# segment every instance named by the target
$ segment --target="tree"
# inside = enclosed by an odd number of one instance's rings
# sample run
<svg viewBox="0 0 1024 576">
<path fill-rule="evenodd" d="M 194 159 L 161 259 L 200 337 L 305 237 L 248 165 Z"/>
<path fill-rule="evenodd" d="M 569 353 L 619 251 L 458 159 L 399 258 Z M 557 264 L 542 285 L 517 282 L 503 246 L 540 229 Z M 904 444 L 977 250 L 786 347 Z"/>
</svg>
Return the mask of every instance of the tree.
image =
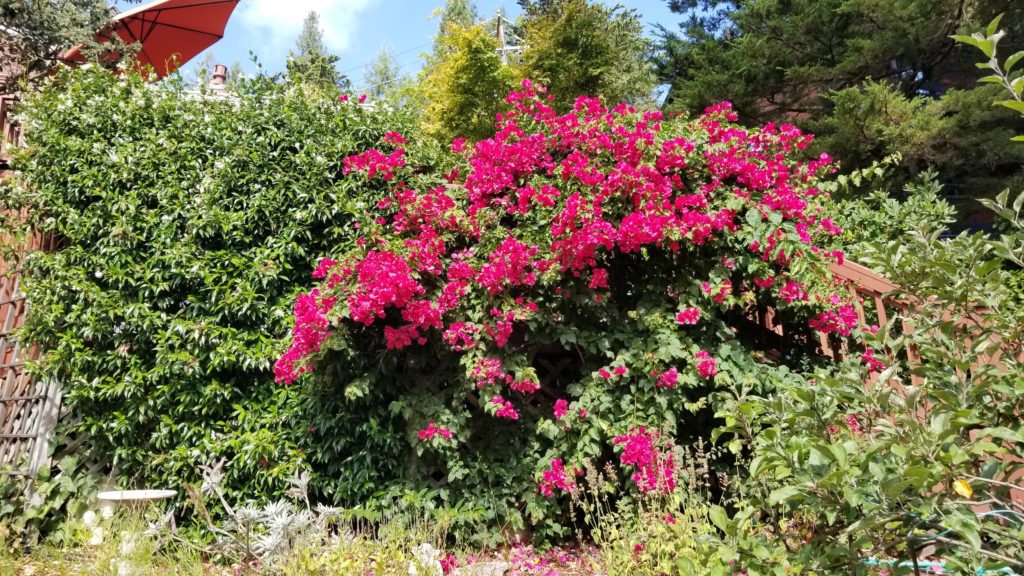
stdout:
<svg viewBox="0 0 1024 576">
<path fill-rule="evenodd" d="M 423 122 L 428 133 L 443 141 L 458 137 L 479 140 L 493 134 L 495 114 L 503 109 L 505 96 L 514 83 L 515 71 L 502 63 L 497 51 L 498 45 L 496 39 L 487 33 L 482 24 L 465 28 L 451 23 L 439 34 L 437 48 L 421 72 L 415 92 L 415 99 L 423 109 Z"/>
<path fill-rule="evenodd" d="M 201 59 L 196 62 L 192 67 L 191 80 L 196 87 L 202 86 L 208 83 L 213 72 L 213 68 L 218 62 L 215 54 L 211 51 L 206 51 Z"/>
<path fill-rule="evenodd" d="M 547 85 L 552 93 L 558 95 L 557 108 L 566 109 L 578 95 L 603 96 L 611 102 L 626 101 L 636 103 L 649 97 L 654 85 L 653 71 L 647 59 L 651 46 L 642 34 L 642 26 L 635 12 L 618 7 L 609 8 L 589 0 L 560 0 L 524 3 L 526 14 L 522 23 L 527 47 L 522 53 L 521 75 Z"/>
<path fill-rule="evenodd" d="M 230 91 L 238 87 L 239 83 L 245 76 L 245 70 L 240 61 L 235 60 L 228 69 L 227 87 Z"/>
<path fill-rule="evenodd" d="M 288 78 L 293 81 L 331 90 L 348 90 L 350 86 L 350 80 L 336 69 L 336 63 L 340 60 L 338 56 L 328 53 L 324 44 L 322 31 L 319 25 L 319 16 L 315 11 L 311 11 L 306 18 L 296 43 L 296 51 L 290 51 L 286 65 Z"/>
<path fill-rule="evenodd" d="M 105 0 L 64 0 L 59 2 L 32 0 L 0 0 L 0 74 L 6 75 L 6 81 L 0 83 L 0 93 L 12 92 L 20 79 L 34 80 L 46 74 L 57 61 L 60 54 L 65 50 L 80 43 L 92 49 L 96 46 L 95 35 L 114 14 Z"/>
<path fill-rule="evenodd" d="M 448 34 L 450 29 L 454 30 L 470 27 L 477 23 L 479 16 L 476 5 L 475 0 L 446 0 L 445 5 L 436 14 L 440 16 L 440 20 L 437 33 L 434 40 L 434 54 L 438 52 L 443 37 Z"/>
<path fill-rule="evenodd" d="M 366 69 L 364 80 L 364 92 L 372 98 L 380 100 L 398 100 L 398 94 L 402 86 L 407 80 L 401 72 L 401 68 L 395 60 L 389 47 L 385 45 L 380 50 L 376 58 Z"/>
<path fill-rule="evenodd" d="M 834 154 L 847 169 L 863 168 L 882 155 L 901 151 L 904 163 L 892 182 L 900 187 L 924 167 L 934 166 L 942 180 L 964 195 L 981 195 L 995 179 L 1005 185 L 1017 177 L 1023 158 L 1002 143 L 978 148 L 958 139 L 966 134 L 998 133 L 1021 126 L 1010 113 L 974 104 L 990 98 L 990 90 L 973 85 L 973 65 L 968 54 L 955 46 L 949 35 L 1004 10 L 1010 23 L 1024 24 L 1024 4 L 1007 0 L 890 0 L 793 0 L 789 2 L 744 0 L 672 0 L 669 7 L 687 17 L 676 33 L 662 27 L 658 65 L 659 78 L 671 85 L 665 109 L 695 113 L 721 100 L 730 100 L 741 114 L 756 121 L 792 121 L 819 134 L 822 148 Z"/>
</svg>

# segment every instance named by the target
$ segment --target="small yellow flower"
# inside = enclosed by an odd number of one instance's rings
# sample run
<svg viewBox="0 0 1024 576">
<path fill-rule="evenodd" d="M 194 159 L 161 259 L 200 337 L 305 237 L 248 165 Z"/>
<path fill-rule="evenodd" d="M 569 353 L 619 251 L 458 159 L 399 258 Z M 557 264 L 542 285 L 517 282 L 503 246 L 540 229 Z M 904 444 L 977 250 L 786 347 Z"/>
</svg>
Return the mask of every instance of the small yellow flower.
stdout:
<svg viewBox="0 0 1024 576">
<path fill-rule="evenodd" d="M 969 483 L 962 479 L 957 479 L 953 484 L 953 490 L 958 494 L 966 498 L 970 499 L 973 494 L 973 490 Z"/>
</svg>

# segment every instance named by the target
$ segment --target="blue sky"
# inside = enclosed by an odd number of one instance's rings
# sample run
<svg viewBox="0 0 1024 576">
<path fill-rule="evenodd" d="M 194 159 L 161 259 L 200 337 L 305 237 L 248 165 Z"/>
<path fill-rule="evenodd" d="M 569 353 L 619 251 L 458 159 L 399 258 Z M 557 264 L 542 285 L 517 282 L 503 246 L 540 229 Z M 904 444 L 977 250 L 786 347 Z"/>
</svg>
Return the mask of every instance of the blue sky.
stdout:
<svg viewBox="0 0 1024 576">
<path fill-rule="evenodd" d="M 226 30 L 224 38 L 210 48 L 218 62 L 229 65 L 238 60 L 247 71 L 253 68 L 249 60 L 249 50 L 253 51 L 268 72 L 282 71 L 288 50 L 292 48 L 306 14 L 310 11 L 319 12 L 326 44 L 330 50 L 341 57 L 338 68 L 351 78 L 356 86 L 360 85 L 367 64 L 373 60 L 383 45 L 388 46 L 405 73 L 415 74 L 421 66 L 421 54 L 429 51 L 438 21 L 431 14 L 443 4 L 443 0 L 241 0 Z M 623 6 L 636 9 L 649 34 L 658 23 L 673 29 L 682 18 L 668 10 L 666 0 L 619 0 Z M 514 0 L 477 0 L 478 12 L 485 17 L 492 15 L 500 6 L 512 20 L 521 12 Z M 194 65 L 204 57 L 201 53 L 186 69 L 186 75 L 193 74 Z"/>
</svg>

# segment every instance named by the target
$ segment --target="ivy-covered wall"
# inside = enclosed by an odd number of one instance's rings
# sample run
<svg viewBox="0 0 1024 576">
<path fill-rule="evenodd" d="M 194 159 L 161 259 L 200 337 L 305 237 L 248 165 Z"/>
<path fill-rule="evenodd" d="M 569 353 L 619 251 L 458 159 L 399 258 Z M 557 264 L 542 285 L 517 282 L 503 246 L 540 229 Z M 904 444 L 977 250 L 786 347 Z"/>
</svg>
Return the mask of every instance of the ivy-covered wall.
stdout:
<svg viewBox="0 0 1024 576">
<path fill-rule="evenodd" d="M 385 109 L 371 110 L 354 101 L 340 101 L 262 78 L 240 86 L 237 100 L 224 101 L 190 95 L 174 81 L 151 87 L 131 74 L 120 78 L 89 68 L 60 73 L 47 87 L 27 98 L 22 110 L 27 146 L 16 157 L 17 178 L 1 194 L 5 207 L 28 208 L 33 226 L 58 233 L 65 248 L 31 258 L 27 291 L 32 310 L 23 336 L 48 350 L 36 370 L 62 379 L 75 430 L 89 434 L 100 453 L 114 458 L 123 485 L 175 487 L 198 476 L 196 465 L 227 458 L 226 482 L 238 498 L 274 494 L 302 461 L 330 470 L 332 497 L 345 498 L 372 492 L 401 453 L 381 403 L 369 403 L 359 419 L 339 420 L 331 406 L 341 399 L 305 394 L 274 384 L 271 368 L 289 331 L 296 287 L 306 285 L 317 258 L 346 248 L 355 236 L 351 220 L 379 196 L 365 180 L 342 176 L 341 158 L 378 144 L 389 130 L 415 131 L 409 118 Z M 413 145 L 408 152 L 429 166 L 435 152 Z M 306 442 L 311 435 L 328 441 Z"/>
</svg>

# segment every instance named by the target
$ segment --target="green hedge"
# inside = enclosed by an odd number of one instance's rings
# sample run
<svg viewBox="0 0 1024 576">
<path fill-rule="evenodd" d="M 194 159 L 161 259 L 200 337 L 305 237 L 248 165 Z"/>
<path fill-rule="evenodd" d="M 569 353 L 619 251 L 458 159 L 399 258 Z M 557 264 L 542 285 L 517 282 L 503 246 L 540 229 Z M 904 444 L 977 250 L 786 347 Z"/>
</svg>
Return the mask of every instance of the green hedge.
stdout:
<svg viewBox="0 0 1024 576">
<path fill-rule="evenodd" d="M 228 459 L 226 482 L 238 498 L 273 495 L 302 462 L 325 469 L 331 499 L 357 498 L 374 491 L 382 478 L 394 477 L 401 452 L 383 404 L 364 397 L 360 418 L 336 416 L 339 399 L 306 394 L 274 384 L 270 368 L 289 332 L 296 287 L 306 285 L 318 257 L 346 248 L 354 237 L 353 217 L 375 202 L 380 192 L 363 180 L 342 176 L 342 157 L 379 144 L 388 129 L 415 133 L 414 122 L 398 111 L 370 109 L 353 101 L 342 102 L 263 78 L 244 83 L 233 100 L 190 94 L 175 81 L 150 86 L 134 75 L 117 78 L 97 69 L 60 72 L 42 91 L 28 96 L 22 110 L 27 145 L 16 157 L 17 178 L 2 193 L 7 208 L 27 208 L 32 226 L 57 233 L 64 249 L 30 258 L 27 291 L 32 310 L 23 336 L 49 351 L 35 369 L 65 382 L 65 401 L 77 425 L 69 432 L 87 432 L 103 455 L 112 456 L 125 485 L 176 487 L 197 477 L 196 464 Z M 408 153 L 427 167 L 438 157 L 435 150 L 413 146 Z"/>
</svg>

